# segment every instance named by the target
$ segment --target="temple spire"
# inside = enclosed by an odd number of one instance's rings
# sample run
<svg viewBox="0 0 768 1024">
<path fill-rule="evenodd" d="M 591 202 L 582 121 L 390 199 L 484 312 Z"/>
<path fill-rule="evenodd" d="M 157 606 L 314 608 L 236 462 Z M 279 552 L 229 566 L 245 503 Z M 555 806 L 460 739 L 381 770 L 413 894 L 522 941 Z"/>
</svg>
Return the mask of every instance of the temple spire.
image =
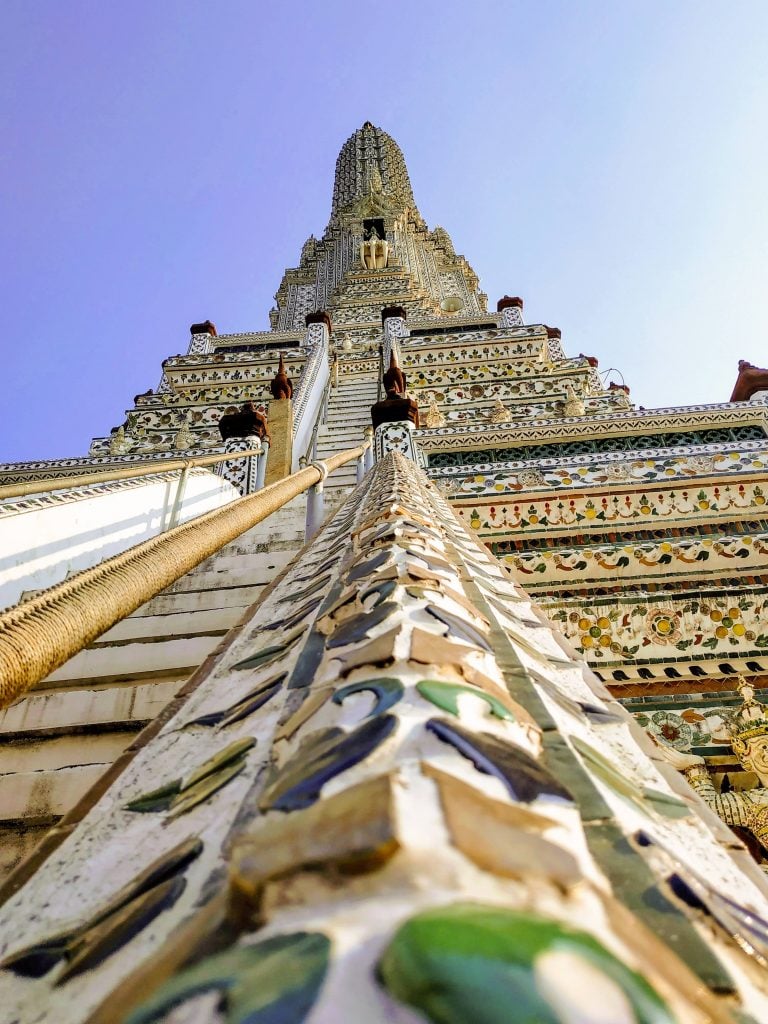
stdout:
<svg viewBox="0 0 768 1024">
<path fill-rule="evenodd" d="M 409 208 L 417 213 L 409 176 L 402 152 L 396 142 L 383 130 L 366 121 L 363 126 L 352 134 L 344 144 L 337 158 L 332 201 L 331 224 L 338 222 L 340 214 L 348 212 L 360 201 L 374 196 L 398 209 Z"/>
</svg>

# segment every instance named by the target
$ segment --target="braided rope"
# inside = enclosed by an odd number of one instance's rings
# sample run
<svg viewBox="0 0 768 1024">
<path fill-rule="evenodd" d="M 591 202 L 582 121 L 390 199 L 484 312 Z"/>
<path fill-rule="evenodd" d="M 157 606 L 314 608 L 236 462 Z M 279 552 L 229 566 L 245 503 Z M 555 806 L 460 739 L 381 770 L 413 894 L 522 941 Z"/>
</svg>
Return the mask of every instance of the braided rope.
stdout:
<svg viewBox="0 0 768 1024">
<path fill-rule="evenodd" d="M 0 614 L 0 708 L 8 705 L 108 629 L 235 539 L 323 478 L 319 466 L 308 467 L 282 480 L 137 545 L 54 586 Z M 327 473 L 359 457 L 366 445 L 324 459 Z"/>
</svg>

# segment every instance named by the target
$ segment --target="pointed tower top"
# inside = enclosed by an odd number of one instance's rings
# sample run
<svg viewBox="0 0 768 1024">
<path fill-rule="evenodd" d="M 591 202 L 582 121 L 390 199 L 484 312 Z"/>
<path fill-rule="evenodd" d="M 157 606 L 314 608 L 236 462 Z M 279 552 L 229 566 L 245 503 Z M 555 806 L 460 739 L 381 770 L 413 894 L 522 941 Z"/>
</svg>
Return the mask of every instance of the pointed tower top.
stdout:
<svg viewBox="0 0 768 1024">
<path fill-rule="evenodd" d="M 383 130 L 366 121 L 363 126 L 352 134 L 342 147 L 336 165 L 331 217 L 332 222 L 338 219 L 339 214 L 372 193 L 380 194 L 390 203 L 398 207 L 409 207 L 415 210 L 415 202 L 403 154 L 394 140 Z"/>
</svg>

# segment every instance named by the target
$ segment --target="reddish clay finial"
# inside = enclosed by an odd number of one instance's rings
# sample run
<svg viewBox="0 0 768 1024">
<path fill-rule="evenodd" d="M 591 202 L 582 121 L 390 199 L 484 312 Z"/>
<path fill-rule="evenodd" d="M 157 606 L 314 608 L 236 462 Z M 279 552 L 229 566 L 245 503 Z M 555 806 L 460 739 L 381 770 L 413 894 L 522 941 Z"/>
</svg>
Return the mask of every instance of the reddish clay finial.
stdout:
<svg viewBox="0 0 768 1024">
<path fill-rule="evenodd" d="M 729 401 L 734 402 L 749 401 L 756 392 L 768 389 L 768 369 L 760 368 L 745 360 L 739 360 L 738 369 L 738 377 Z"/>
<path fill-rule="evenodd" d="M 394 350 L 390 354 L 389 369 L 383 374 L 383 382 L 388 398 L 391 393 L 398 396 L 404 396 L 406 389 L 406 379 L 396 360 Z"/>
<path fill-rule="evenodd" d="M 515 307 L 521 310 L 523 309 L 523 299 L 519 297 L 511 297 L 506 295 L 497 301 L 497 312 L 500 312 L 507 308 Z"/>
<path fill-rule="evenodd" d="M 383 423 L 390 422 L 410 421 L 419 428 L 419 413 L 417 403 L 413 400 L 399 395 L 392 391 L 388 391 L 386 398 L 374 404 L 371 408 L 371 418 L 374 429 Z"/>
<path fill-rule="evenodd" d="M 582 353 L 579 353 L 580 357 L 586 360 L 591 367 L 596 368 L 598 367 L 599 363 L 597 358 L 593 356 L 589 356 Z"/>
<path fill-rule="evenodd" d="M 387 319 L 396 317 L 406 319 L 407 317 L 407 313 L 404 307 L 400 306 L 389 306 L 383 308 L 381 312 L 382 323 L 384 323 Z"/>
<path fill-rule="evenodd" d="M 284 364 L 283 353 L 280 353 L 278 370 L 270 385 L 270 390 L 274 399 L 289 399 L 292 397 L 293 389 L 292 381 L 287 375 Z"/>
<path fill-rule="evenodd" d="M 554 327 L 550 327 L 545 325 L 545 328 L 548 338 L 557 339 L 561 339 L 561 329 Z"/>
<path fill-rule="evenodd" d="M 190 330 L 191 335 L 200 334 L 207 334 L 216 337 L 217 333 L 215 326 L 209 319 L 204 322 L 191 325 Z"/>
<path fill-rule="evenodd" d="M 269 442 L 269 437 L 266 414 L 251 401 L 242 404 L 240 412 L 226 414 L 221 417 L 218 424 L 222 440 L 231 438 L 255 436 L 261 439 L 266 438 Z"/>
<path fill-rule="evenodd" d="M 321 323 L 326 325 L 330 334 L 332 331 L 332 322 L 330 316 L 327 312 L 320 310 L 306 315 L 305 320 L 305 326 L 309 327 L 312 324 Z"/>
<path fill-rule="evenodd" d="M 623 390 L 628 396 L 630 393 L 630 388 L 625 384 L 621 384 L 611 381 L 608 386 L 609 390 Z"/>
</svg>

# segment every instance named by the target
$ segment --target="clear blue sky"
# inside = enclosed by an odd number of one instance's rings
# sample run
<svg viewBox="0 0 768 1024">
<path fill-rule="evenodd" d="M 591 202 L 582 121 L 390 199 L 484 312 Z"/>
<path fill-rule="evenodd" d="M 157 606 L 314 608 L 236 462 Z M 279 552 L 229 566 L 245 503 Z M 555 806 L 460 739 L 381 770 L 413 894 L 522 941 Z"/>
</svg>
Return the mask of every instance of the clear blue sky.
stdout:
<svg viewBox="0 0 768 1024">
<path fill-rule="evenodd" d="M 523 295 L 527 320 L 560 326 L 567 352 L 593 354 L 622 370 L 635 400 L 647 407 L 728 400 L 740 356 L 768 366 L 765 306 L 768 291 L 768 3 L 695 0 L 499 0 L 495 2 L 259 2 L 255 0 L 1 0 L 0 242 L 4 376 L 0 461 L 85 454 L 90 438 L 120 423 L 135 394 L 157 385 L 162 358 L 187 350 L 189 324 L 210 317 L 222 332 L 267 329 L 267 313 L 284 268 L 297 264 L 301 243 L 327 224 L 335 158 L 346 137 L 367 118 L 390 132 L 403 148 L 420 211 L 430 225 L 442 224 L 476 269 L 493 305 L 502 293 Z"/>
</svg>

